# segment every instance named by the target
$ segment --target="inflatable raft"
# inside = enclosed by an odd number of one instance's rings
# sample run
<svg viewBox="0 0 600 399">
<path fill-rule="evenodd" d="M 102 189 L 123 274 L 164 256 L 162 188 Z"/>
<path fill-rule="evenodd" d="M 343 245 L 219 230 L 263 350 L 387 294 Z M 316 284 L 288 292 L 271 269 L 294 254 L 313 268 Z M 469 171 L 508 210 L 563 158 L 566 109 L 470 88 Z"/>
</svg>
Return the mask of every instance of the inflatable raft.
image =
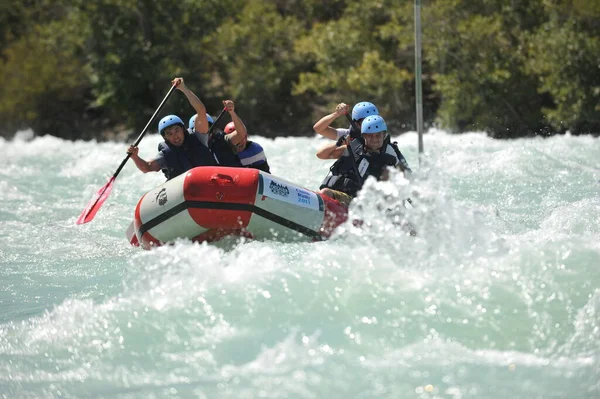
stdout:
<svg viewBox="0 0 600 399">
<path fill-rule="evenodd" d="M 134 221 L 126 233 L 132 245 L 140 245 L 145 249 L 171 242 L 178 238 L 212 242 L 227 236 L 241 236 L 257 239 L 268 239 L 280 241 L 318 241 L 328 238 L 336 228 L 347 219 L 347 210 L 333 199 L 285 180 L 258 170 L 249 168 L 211 167 L 197 167 L 147 192 L 139 201 L 135 210 Z"/>
</svg>

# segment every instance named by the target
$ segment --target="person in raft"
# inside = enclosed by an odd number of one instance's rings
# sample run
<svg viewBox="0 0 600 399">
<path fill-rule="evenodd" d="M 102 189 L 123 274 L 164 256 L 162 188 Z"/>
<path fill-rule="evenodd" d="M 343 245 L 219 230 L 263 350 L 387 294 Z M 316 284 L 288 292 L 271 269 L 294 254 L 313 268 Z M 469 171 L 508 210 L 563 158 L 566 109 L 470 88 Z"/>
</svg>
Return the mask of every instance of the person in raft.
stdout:
<svg viewBox="0 0 600 399">
<path fill-rule="evenodd" d="M 233 101 L 227 100 L 222 103 L 231 116 L 232 121 L 225 126 L 224 131 L 216 130 L 211 133 L 208 141 L 209 147 L 212 151 L 219 164 L 223 166 L 255 168 L 270 173 L 270 168 L 263 148 L 258 143 L 248 140 L 246 127 L 235 111 L 235 106 Z"/>
<path fill-rule="evenodd" d="M 324 180 L 320 187 L 320 192 L 340 202 L 346 208 L 362 187 L 368 176 L 372 176 L 379 180 L 387 180 L 387 167 L 397 167 L 404 172 L 408 172 L 399 158 L 399 151 L 395 143 L 386 143 L 387 125 L 384 119 L 378 115 L 366 117 L 361 126 L 361 137 L 350 141 L 349 144 L 332 143 L 323 147 L 317 155 L 322 159 L 337 159 L 330 169 L 329 173 Z"/>
<path fill-rule="evenodd" d="M 208 122 L 204 105 L 198 98 L 185 84 L 182 78 L 175 78 L 172 82 L 188 99 L 190 103 L 201 117 L 195 120 L 195 130 L 192 134 L 186 129 L 182 120 L 176 115 L 167 115 L 159 121 L 158 130 L 164 140 L 159 146 L 159 152 L 153 160 L 147 161 L 138 156 L 139 148 L 131 145 L 127 150 L 138 169 L 144 173 L 162 171 L 169 180 L 195 167 L 202 166 L 213 166 L 217 164 L 213 155 L 201 137 L 202 133 L 208 133 Z"/>
<path fill-rule="evenodd" d="M 366 117 L 379 115 L 379 111 L 375 105 L 369 102 L 360 102 L 355 105 L 352 110 L 352 122 L 349 128 L 334 128 L 329 125 L 340 116 L 348 113 L 349 106 L 343 103 L 337 104 L 335 112 L 324 117 L 315 124 L 313 128 L 317 133 L 323 136 L 337 141 L 337 146 L 346 145 L 356 138 L 361 138 L 361 133 L 356 129 L 361 127 Z M 386 134 L 384 140 L 384 145 L 392 145 L 403 167 L 408 173 L 412 173 L 407 161 L 398 148 L 396 142 L 391 142 L 390 136 Z M 316 155 L 321 159 L 329 159 L 329 153 L 319 150 Z M 331 148 L 329 144 L 323 148 Z"/>
</svg>

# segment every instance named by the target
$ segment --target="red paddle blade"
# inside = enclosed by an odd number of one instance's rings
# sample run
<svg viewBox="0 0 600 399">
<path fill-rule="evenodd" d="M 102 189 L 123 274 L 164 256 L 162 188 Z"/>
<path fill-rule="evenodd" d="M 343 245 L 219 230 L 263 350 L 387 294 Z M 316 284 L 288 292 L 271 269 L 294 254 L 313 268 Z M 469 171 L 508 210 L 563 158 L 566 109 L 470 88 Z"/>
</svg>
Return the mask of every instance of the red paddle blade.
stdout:
<svg viewBox="0 0 600 399">
<path fill-rule="evenodd" d="M 111 192 L 113 184 L 115 180 L 115 176 L 113 176 L 94 196 L 78 218 L 75 224 L 82 224 L 90 222 L 94 218 L 96 214 Z"/>
</svg>

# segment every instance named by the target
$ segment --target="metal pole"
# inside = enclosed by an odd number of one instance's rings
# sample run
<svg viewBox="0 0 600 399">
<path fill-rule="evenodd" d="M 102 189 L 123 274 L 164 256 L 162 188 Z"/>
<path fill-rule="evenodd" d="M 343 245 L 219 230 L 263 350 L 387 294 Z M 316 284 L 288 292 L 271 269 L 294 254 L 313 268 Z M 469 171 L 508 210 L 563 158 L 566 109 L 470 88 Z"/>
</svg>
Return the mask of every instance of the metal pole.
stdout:
<svg viewBox="0 0 600 399">
<path fill-rule="evenodd" d="M 419 167 L 421 164 L 421 155 L 424 151 L 423 140 L 423 119 L 422 96 L 422 85 L 421 66 L 422 62 L 421 39 L 421 0 L 415 0 L 415 74 L 416 96 L 416 110 L 417 126 L 418 140 L 419 162 Z"/>
</svg>

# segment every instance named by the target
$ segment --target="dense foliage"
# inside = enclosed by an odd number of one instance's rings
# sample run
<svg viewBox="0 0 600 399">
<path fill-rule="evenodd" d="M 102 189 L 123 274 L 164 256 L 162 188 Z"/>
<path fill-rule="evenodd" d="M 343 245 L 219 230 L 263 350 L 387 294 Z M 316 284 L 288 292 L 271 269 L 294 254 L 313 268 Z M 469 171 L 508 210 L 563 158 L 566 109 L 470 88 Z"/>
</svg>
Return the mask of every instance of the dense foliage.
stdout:
<svg viewBox="0 0 600 399">
<path fill-rule="evenodd" d="M 31 126 L 37 134 L 49 134 L 74 139 L 105 138 L 108 131 L 127 130 L 139 133 L 164 95 L 172 78 L 181 75 L 214 115 L 219 111 L 221 99 L 232 98 L 251 132 L 269 136 L 285 131 L 291 134 L 310 134 L 313 123 L 340 102 L 373 101 L 397 133 L 415 128 L 414 23 L 413 0 L 374 0 L 366 3 L 347 0 L 182 0 L 175 2 L 164 0 L 7 0 L 0 5 L 0 133 L 7 137 L 20 128 Z M 454 132 L 484 130 L 496 137 L 513 137 L 536 134 L 600 132 L 600 3 L 583 0 L 532 0 L 525 2 L 498 0 L 426 0 L 422 4 L 424 117 L 427 126 L 436 125 Z M 174 112 L 186 119 L 194 112 L 183 95 L 175 92 L 161 114 Z"/>
</svg>

